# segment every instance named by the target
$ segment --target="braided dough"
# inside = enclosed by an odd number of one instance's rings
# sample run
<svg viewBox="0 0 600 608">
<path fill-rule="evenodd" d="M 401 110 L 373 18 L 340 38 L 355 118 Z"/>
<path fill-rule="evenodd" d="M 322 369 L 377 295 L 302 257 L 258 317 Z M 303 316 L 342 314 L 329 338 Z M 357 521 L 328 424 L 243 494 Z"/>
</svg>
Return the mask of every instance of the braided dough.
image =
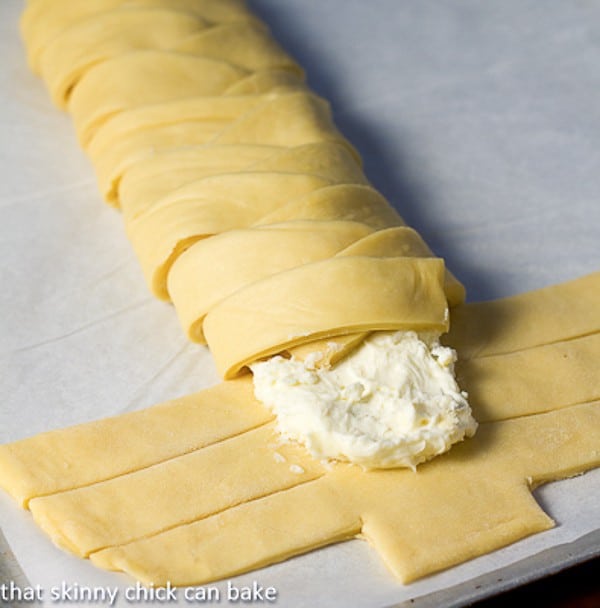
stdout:
<svg viewBox="0 0 600 608">
<path fill-rule="evenodd" d="M 188 338 L 209 345 L 225 382 L 207 391 L 132 414 L 33 437 L 0 447 L 0 483 L 59 545 L 105 568 L 124 571 L 149 584 L 198 584 L 278 561 L 322 545 L 360 535 L 374 544 L 394 574 L 406 582 L 489 551 L 553 525 L 531 498 L 530 489 L 545 481 L 575 474 L 599 464 L 600 405 L 594 364 L 599 348 L 599 275 L 535 293 L 486 304 L 464 305 L 464 288 L 363 176 L 359 155 L 334 127 L 328 104 L 305 87 L 302 69 L 275 43 L 264 26 L 237 0 L 30 0 L 21 23 L 31 65 L 44 78 L 55 104 L 70 111 L 80 141 L 93 163 L 104 199 L 119 209 L 152 293 L 173 303 Z M 482 425 L 476 437 L 413 472 L 395 470 L 366 472 L 349 465 L 322 466 L 297 446 L 280 442 L 273 431 L 272 416 L 253 398 L 251 380 L 242 374 L 247 364 L 279 352 L 301 357 L 318 349 L 331 365 L 375 330 L 410 329 L 446 332 L 451 304 L 453 327 L 446 340 L 465 358 L 458 371 Z"/>
<path fill-rule="evenodd" d="M 463 305 L 454 310 L 478 324 L 493 315 L 497 322 L 488 326 L 490 337 L 481 344 L 495 354 L 464 359 L 458 374 L 472 396 L 473 413 L 482 422 L 475 437 L 454 447 L 450 452 L 418 467 L 417 473 L 407 470 L 364 471 L 348 464 L 324 467 L 296 446 L 277 441 L 268 411 L 253 399 L 251 379 L 242 377 L 188 397 L 123 416 L 51 432 L 0 447 L 0 483 L 23 505 L 29 507 L 35 520 L 56 543 L 106 569 L 121 570 L 149 584 L 198 584 L 240 573 L 328 544 L 360 535 L 374 545 L 392 572 L 404 583 L 490 551 L 555 525 L 533 500 L 530 491 L 541 483 L 573 475 L 600 464 L 600 391 L 595 380 L 596 362 L 588 356 L 591 342 L 598 341 L 599 307 L 589 308 L 577 332 L 571 333 L 567 322 L 555 332 L 556 341 L 540 346 L 532 335 L 517 336 L 506 353 L 501 325 L 535 311 L 540 329 L 553 320 L 556 305 L 566 310 L 578 307 L 578 294 L 600 285 L 599 272 L 573 282 L 490 303 Z M 477 346 L 469 332 L 462 334 L 455 324 L 451 343 L 467 352 Z M 514 376 L 515 356 L 529 378 Z M 579 375 L 577 383 L 563 381 L 575 369 Z M 490 369 L 497 370 L 492 382 L 487 375 Z M 552 363 L 540 372 L 540 361 Z"/>
</svg>

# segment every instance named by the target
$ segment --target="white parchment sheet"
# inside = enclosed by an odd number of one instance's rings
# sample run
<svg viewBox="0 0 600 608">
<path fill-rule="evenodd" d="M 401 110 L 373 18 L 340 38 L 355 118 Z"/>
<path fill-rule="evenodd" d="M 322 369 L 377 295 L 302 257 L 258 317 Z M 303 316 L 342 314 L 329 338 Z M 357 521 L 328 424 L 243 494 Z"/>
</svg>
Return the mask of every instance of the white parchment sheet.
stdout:
<svg viewBox="0 0 600 608">
<path fill-rule="evenodd" d="M 444 1 L 257 0 L 250 3 L 271 26 L 277 38 L 305 66 L 311 85 L 331 102 L 337 124 L 364 157 L 366 173 L 466 285 L 471 300 L 500 297 L 574 278 L 600 269 L 600 103 L 600 2 L 515 0 L 502 2 Z M 41 82 L 28 71 L 18 34 L 19 0 L 1 0 L 0 11 L 0 442 L 146 406 L 208 386 L 218 381 L 209 352 L 185 341 L 172 308 L 149 295 L 117 214 L 101 201 L 90 164 L 77 146 L 69 117 L 52 107 Z M 212 586 L 221 590 L 220 605 L 228 605 L 226 584 L 275 587 L 280 606 L 390 606 L 464 583 L 482 575 L 524 560 L 520 574 L 526 578 L 531 557 L 600 529 L 600 471 L 544 487 L 535 494 L 559 526 L 554 529 L 405 587 L 393 579 L 369 545 L 353 540 Z M 0 525 L 31 585 L 44 589 L 47 606 L 87 604 L 69 600 L 75 587 L 119 589 L 118 606 L 135 605 L 124 596 L 136 583 L 127 577 L 100 570 L 55 548 L 2 492 L 0 496 Z M 180 593 L 178 602 L 156 600 L 152 605 L 194 605 Z M 53 602 L 50 590 L 65 583 L 65 597 Z"/>
</svg>

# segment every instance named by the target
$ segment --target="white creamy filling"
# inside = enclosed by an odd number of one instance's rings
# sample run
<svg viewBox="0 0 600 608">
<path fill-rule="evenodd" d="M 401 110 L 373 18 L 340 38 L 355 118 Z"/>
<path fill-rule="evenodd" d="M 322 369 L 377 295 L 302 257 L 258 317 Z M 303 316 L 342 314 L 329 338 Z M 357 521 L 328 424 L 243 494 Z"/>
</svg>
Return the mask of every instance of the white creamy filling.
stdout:
<svg viewBox="0 0 600 608">
<path fill-rule="evenodd" d="M 457 385 L 453 369 L 456 356 L 454 350 L 440 345 L 438 335 L 400 331 L 373 333 L 365 342 L 332 368 L 318 369 L 310 358 L 304 362 L 279 356 L 252 365 L 255 396 L 276 414 L 278 430 L 285 438 L 302 443 L 315 458 L 349 461 L 370 468 L 414 467 L 418 464 L 446 451 L 455 443 L 473 435 L 478 425 L 471 414 L 466 395 Z"/>
</svg>

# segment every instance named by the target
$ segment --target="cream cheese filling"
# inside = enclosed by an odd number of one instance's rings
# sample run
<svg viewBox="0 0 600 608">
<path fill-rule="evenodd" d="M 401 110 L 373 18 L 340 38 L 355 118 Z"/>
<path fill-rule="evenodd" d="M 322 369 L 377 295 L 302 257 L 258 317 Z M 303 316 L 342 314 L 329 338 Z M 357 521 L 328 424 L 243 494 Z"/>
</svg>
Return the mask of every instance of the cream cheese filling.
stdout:
<svg viewBox="0 0 600 608">
<path fill-rule="evenodd" d="M 252 365 L 255 396 L 276 414 L 278 430 L 285 439 L 302 443 L 315 458 L 327 460 L 333 459 L 352 462 L 367 468 L 415 467 L 419 464 L 449 450 L 453 444 L 473 435 L 477 427 L 469 406 L 466 393 L 459 388 L 454 375 L 455 351 L 439 344 L 439 335 L 407 331 L 373 333 L 355 350 L 331 368 L 317 368 L 317 356 L 302 361 L 277 356 Z"/>
</svg>

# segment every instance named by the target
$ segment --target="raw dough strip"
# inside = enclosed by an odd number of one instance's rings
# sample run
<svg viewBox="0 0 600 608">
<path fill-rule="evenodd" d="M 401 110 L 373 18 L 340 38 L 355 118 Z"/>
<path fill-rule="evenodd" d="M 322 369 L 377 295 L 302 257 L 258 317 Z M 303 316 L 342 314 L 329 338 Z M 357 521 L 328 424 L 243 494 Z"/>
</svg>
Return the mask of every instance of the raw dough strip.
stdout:
<svg viewBox="0 0 600 608">
<path fill-rule="evenodd" d="M 148 284 L 155 296 L 169 301 L 169 295 L 166 288 L 168 273 L 180 254 L 198 240 L 230 230 L 243 228 L 259 220 L 261 216 L 292 199 L 306 194 L 316 189 L 337 183 L 330 178 L 307 174 L 268 172 L 241 172 L 243 173 L 212 176 L 180 188 L 166 197 L 166 204 L 160 204 L 149 213 L 137 218 L 126 226 L 127 234 L 134 248 Z"/>
<path fill-rule="evenodd" d="M 119 54 L 141 49 L 153 49 L 174 50 L 182 40 L 210 26 L 207 22 L 188 13 L 157 9 L 141 10 L 132 10 L 128 7 L 98 14 L 93 18 L 73 25 L 49 42 L 40 57 L 40 74 L 45 82 L 54 103 L 61 109 L 65 109 L 71 92 L 83 74 L 94 65 Z"/>
<path fill-rule="evenodd" d="M 84 147 L 89 143 L 97 129 L 113 115 L 136 107 L 194 97 L 235 94 L 236 88 L 249 78 L 255 78 L 254 74 L 289 73 L 300 81 L 300 77 L 286 66 L 280 67 L 282 60 L 274 58 L 272 65 L 266 64 L 261 70 L 254 70 L 206 55 L 197 55 L 182 53 L 176 51 L 138 50 L 102 62 L 94 66 L 82 75 L 72 91 L 67 108 L 72 116 L 79 140 Z"/>
<path fill-rule="evenodd" d="M 365 473 L 356 467 L 341 465 L 317 480 L 246 503 L 201 520 L 134 542 L 93 553 L 90 560 L 106 569 L 121 570 L 148 584 L 196 585 L 223 578 L 279 561 L 324 545 L 361 535 L 375 547 L 393 573 L 403 582 L 407 582 L 499 548 L 529 535 L 553 527 L 553 521 L 538 507 L 529 490 L 546 480 L 564 478 L 600 464 L 600 401 L 544 414 L 483 425 L 474 438 L 455 447 L 447 454 L 422 465 L 417 475 L 407 470 L 393 470 Z"/>
<path fill-rule="evenodd" d="M 328 142 L 297 147 L 280 153 L 246 171 L 210 175 L 181 186 L 144 211 L 125 223 L 126 230 L 139 259 L 147 281 L 156 295 L 168 300 L 167 278 L 173 264 L 180 254 L 194 242 L 203 238 L 254 224 L 267 214 L 293 200 L 321 188 L 340 183 L 364 184 L 365 180 L 362 172 L 344 146 Z M 294 171 L 294 166 L 302 166 L 301 172 Z"/>
<path fill-rule="evenodd" d="M 242 287 L 263 278 L 310 262 L 329 258 L 357 240 L 374 232 L 370 227 L 360 222 L 346 221 L 331 221 L 309 222 L 310 230 L 306 229 L 306 221 L 298 220 L 249 229 L 231 230 L 207 239 L 200 240 L 183 253 L 168 277 L 168 290 L 175 305 L 183 328 L 189 339 L 198 342 L 205 342 L 202 326 L 206 313 L 219 302 Z"/>
<path fill-rule="evenodd" d="M 264 145 L 240 144 L 240 145 L 183 146 L 157 150 L 151 155 L 135 163 L 124 175 L 119 184 L 119 201 L 125 222 L 134 219 L 151 207 L 159 200 L 174 190 L 190 182 L 214 175 L 245 170 L 266 158 L 270 158 L 281 151 L 280 147 Z"/>
<path fill-rule="evenodd" d="M 0 445 L 0 484 L 21 506 L 26 507 L 31 498 L 84 486 L 141 469 L 215 443 L 264 424 L 274 417 L 254 400 L 251 378 L 244 378 L 234 383 L 225 382 L 209 389 L 146 409 L 72 427 L 47 432 L 6 445 Z"/>
<path fill-rule="evenodd" d="M 233 155 L 240 144 L 269 147 L 288 148 L 319 142 L 333 142 L 346 146 L 359 163 L 356 153 L 334 126 L 328 104 L 306 90 L 298 90 L 298 81 L 281 80 L 276 72 L 277 79 L 267 82 L 267 91 L 262 93 L 186 99 L 136 108 L 119 114 L 109 120 L 99 129 L 87 148 L 88 153 L 96 171 L 101 192 L 109 203 L 120 206 L 121 200 L 119 188 L 121 180 L 141 161 L 152 160 L 155 153 L 173 149 L 186 150 L 196 146 L 203 150 L 205 145 L 216 147 L 230 146 Z M 277 116 L 289 118 L 284 138 L 281 131 L 272 128 Z M 236 170 L 233 164 L 228 172 Z M 290 114 L 295 118 L 289 122 Z M 196 179 L 203 177 L 200 172 Z"/>
<path fill-rule="evenodd" d="M 118 545 L 212 515 L 242 503 L 292 487 L 319 477 L 325 470 L 299 446 L 289 443 L 280 443 L 273 424 L 267 424 L 229 439 L 146 468 L 86 487 L 30 500 L 29 507 L 35 521 L 57 544 L 81 557 L 86 557 L 92 552 L 110 546 Z M 142 496 L 146 505 L 142 511 L 139 507 Z"/>
<path fill-rule="evenodd" d="M 458 361 L 456 374 L 460 384 L 468 389 L 470 402 L 476 406 L 475 415 L 479 422 L 504 419 L 533 414 L 594 400 L 600 399 L 600 384 L 598 380 L 598 359 L 600 355 L 600 332 L 499 355 L 492 355 Z"/>
<path fill-rule="evenodd" d="M 326 260 L 309 264 L 265 278 L 235 292 L 215 306 L 207 315 L 203 326 L 207 342 L 221 377 L 228 379 L 235 377 L 250 363 L 311 341 L 373 330 L 411 329 L 443 333 L 447 330 L 448 318 L 444 289 L 444 266 L 440 258 L 378 257 L 359 256 L 345 257 L 337 256 Z"/>
<path fill-rule="evenodd" d="M 225 23 L 239 20 L 255 19 L 242 0 L 89 0 L 73 2 L 73 0 L 29 0 L 21 20 L 21 30 L 24 38 L 27 42 L 27 51 L 29 63 L 34 72 L 39 73 L 41 57 L 49 44 L 65 31 L 78 23 L 96 19 L 109 11 L 126 6 L 130 9 L 142 9 L 161 8 L 190 14 L 200 21 L 211 23 Z"/>
<path fill-rule="evenodd" d="M 345 220 L 296 220 L 247 229 L 232 230 L 191 245 L 179 258 L 168 277 L 168 290 L 176 308 L 185 333 L 193 341 L 204 342 L 202 323 L 210 309 L 236 291 L 259 280 L 290 269 L 337 255 L 341 256 L 358 255 L 377 257 L 435 257 L 413 228 L 402 226 L 376 231 L 365 223 Z M 444 290 L 451 305 L 456 304 L 465 296 L 462 286 L 447 270 L 444 280 Z"/>
<path fill-rule="evenodd" d="M 486 302 L 472 303 L 453 309 L 451 315 L 451 328 L 444 340 L 460 351 L 460 359 L 515 352 L 523 349 L 587 335 L 600 330 L 600 272 L 595 272 L 563 283 L 545 287 L 534 291 Z"/>
<path fill-rule="evenodd" d="M 81 146 L 86 146 L 97 129 L 111 117 L 141 105 L 150 105 L 187 98 L 221 95 L 225 94 L 230 86 L 251 75 L 250 71 L 215 59 L 164 51 L 143 50 L 132 52 L 103 62 L 90 69 L 82 76 L 71 94 L 68 106 Z"/>
<path fill-rule="evenodd" d="M 301 68 L 276 44 L 264 25 L 253 19 L 222 24 L 214 27 L 188 13 L 178 13 L 172 10 L 132 10 L 130 6 L 117 10 L 107 12 L 69 28 L 48 45 L 41 57 L 41 72 L 55 104 L 64 109 L 69 101 L 71 92 L 85 73 L 95 65 L 126 53 L 138 50 L 165 50 L 194 56 L 211 57 L 250 71 L 269 69 L 282 69 L 303 76 Z"/>
</svg>

